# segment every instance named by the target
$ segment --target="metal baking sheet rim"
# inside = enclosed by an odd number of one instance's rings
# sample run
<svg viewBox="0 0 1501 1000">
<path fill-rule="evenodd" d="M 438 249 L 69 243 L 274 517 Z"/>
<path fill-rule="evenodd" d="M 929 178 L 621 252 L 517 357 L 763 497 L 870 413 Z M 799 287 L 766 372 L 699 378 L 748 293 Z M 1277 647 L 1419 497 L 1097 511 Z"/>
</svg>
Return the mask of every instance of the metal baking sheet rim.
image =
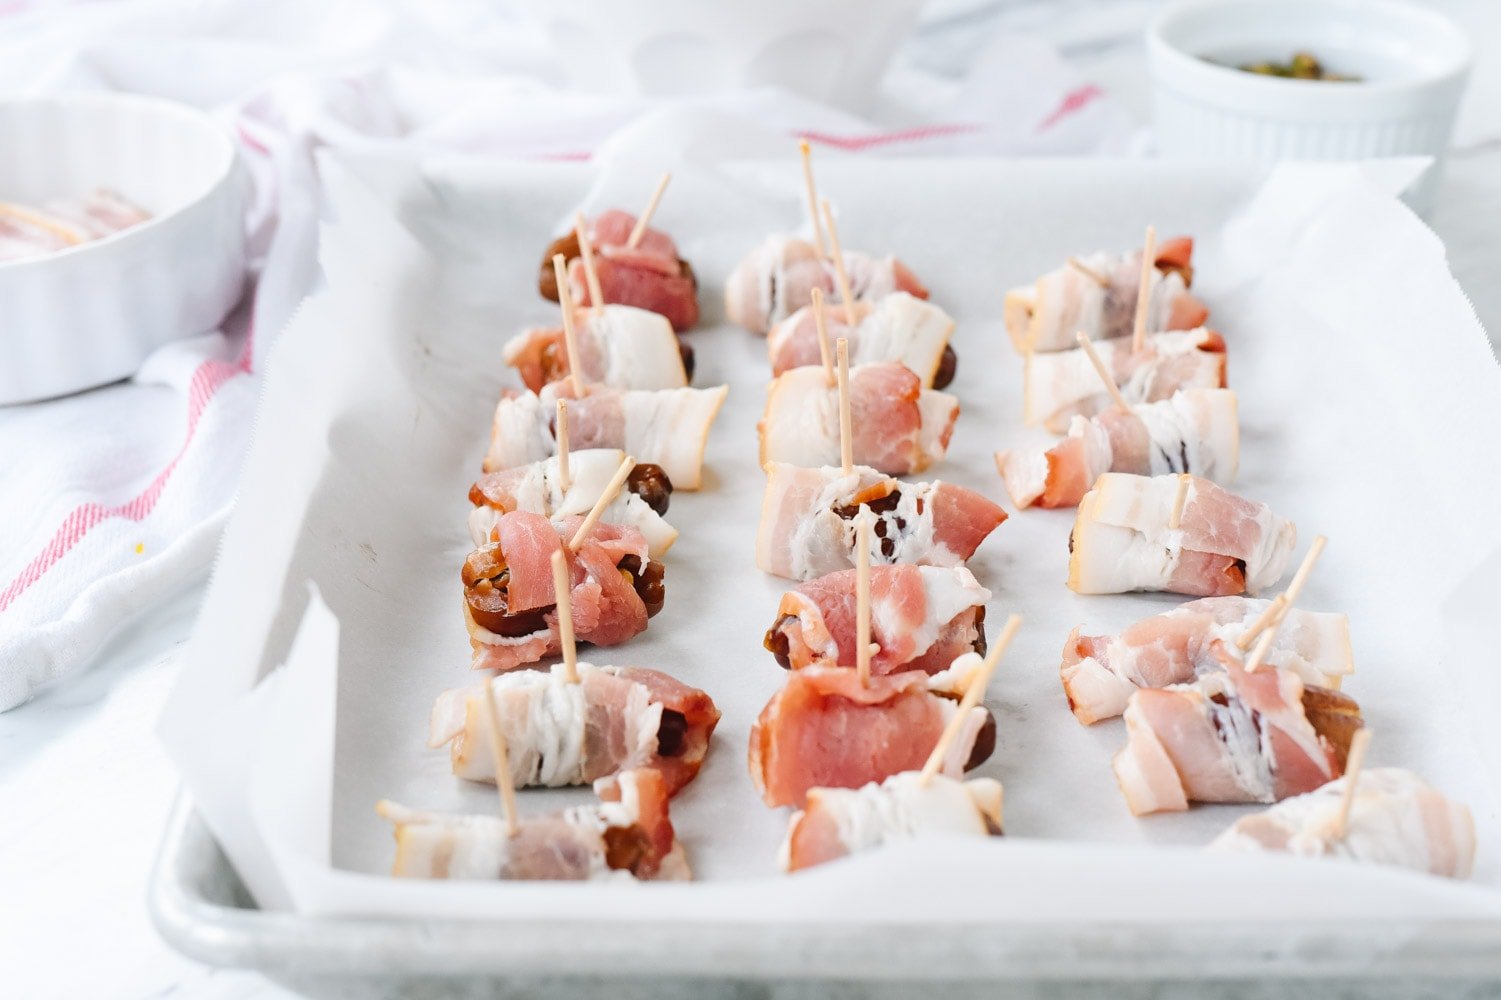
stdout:
<svg viewBox="0 0 1501 1000">
<path fill-rule="evenodd" d="M 903 924 L 855 928 L 790 921 L 778 927 L 695 923 L 632 926 L 615 922 L 448 920 L 312 917 L 262 911 L 249 902 L 231 865 L 183 792 L 174 805 L 151 877 L 148 904 L 156 928 L 173 948 L 205 964 L 307 976 L 543 977 L 548 976 L 709 976 L 750 980 L 872 979 L 945 982 L 980 981 L 1320 978 L 1501 977 L 1501 920 L 1273 924 L 1244 922 L 1115 924 L 985 922 L 942 927 Z M 214 884 L 240 893 L 242 906 L 207 891 Z"/>
</svg>

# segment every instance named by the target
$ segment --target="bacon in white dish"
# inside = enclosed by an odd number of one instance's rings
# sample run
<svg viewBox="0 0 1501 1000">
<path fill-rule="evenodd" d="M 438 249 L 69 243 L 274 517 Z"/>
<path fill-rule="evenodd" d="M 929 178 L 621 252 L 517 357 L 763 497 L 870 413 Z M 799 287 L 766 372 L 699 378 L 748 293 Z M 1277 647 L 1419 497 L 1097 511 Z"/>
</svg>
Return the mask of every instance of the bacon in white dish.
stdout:
<svg viewBox="0 0 1501 1000">
<path fill-rule="evenodd" d="M 377 811 L 393 823 L 397 849 L 391 874 L 401 877 L 468 880 L 576 880 L 626 879 L 675 880 L 691 878 L 684 850 L 675 835 L 668 810 L 668 794 L 661 773 L 647 769 L 622 773 L 615 784 L 601 791 L 601 802 L 544 815 L 519 818 L 515 833 L 508 831 L 506 821 L 496 816 L 441 814 L 416 811 L 383 801 Z"/>
<path fill-rule="evenodd" d="M 1264 666 L 1253 672 L 1246 671 L 1218 642 L 1214 647 L 1226 669 L 1202 675 L 1194 683 L 1161 688 L 1143 688 L 1132 694 L 1124 713 L 1128 743 L 1113 759 L 1115 776 L 1133 815 L 1185 810 L 1190 802 L 1269 803 L 1308 792 L 1342 775 L 1352 738 L 1362 724 L 1358 704 L 1342 693 L 1305 685 L 1293 671 Z"/>
<path fill-rule="evenodd" d="M 920 770 L 955 712 L 965 683 L 982 666 L 979 655 L 968 654 L 956 661 L 948 672 L 930 677 L 917 671 L 874 677 L 864 687 L 854 669 L 813 667 L 791 672 L 785 684 L 764 708 L 750 732 L 749 765 L 754 784 L 768 806 L 804 806 L 807 790 L 817 787 L 857 788 L 903 771 Z M 995 744 L 995 720 L 981 704 L 972 709 L 946 753 L 939 773 L 956 777 L 987 760 Z"/>
<path fill-rule="evenodd" d="M 659 314 L 627 306 L 609 305 L 600 311 L 578 308 L 575 329 L 583 380 L 589 384 L 621 389 L 649 390 L 678 388 L 688 385 L 689 376 L 684 357 L 684 349 L 667 320 Z M 570 376 L 571 370 L 562 327 L 531 329 L 512 338 L 503 348 L 504 363 L 517 369 L 526 387 L 537 393 L 548 383 Z"/>
<path fill-rule="evenodd" d="M 853 462 L 893 476 L 922 471 L 945 454 L 960 407 L 953 395 L 923 388 L 917 375 L 898 363 L 861 365 L 850 369 L 849 386 L 852 416 Z M 837 464 L 841 458 L 838 390 L 828 383 L 823 367 L 802 367 L 783 373 L 772 382 L 764 415 L 759 424 L 761 465 L 777 462 L 810 467 Z"/>
<path fill-rule="evenodd" d="M 1468 878 L 1473 870 L 1477 838 L 1471 809 L 1446 797 L 1409 770 L 1389 768 L 1360 771 L 1344 835 L 1339 836 L 1338 817 L 1349 777 L 1338 779 L 1316 790 L 1284 800 L 1266 811 L 1241 818 L 1210 845 L 1211 850 L 1230 852 L 1277 852 L 1401 867 L 1443 877 Z"/>
<path fill-rule="evenodd" d="M 649 767 L 662 773 L 668 795 L 674 794 L 698 774 L 720 714 L 710 696 L 659 671 L 636 667 L 597 666 L 578 662 L 578 683 L 568 681 L 561 663 L 549 671 L 514 671 L 440 695 L 431 714 L 429 744 L 432 748 L 449 744 L 453 773 L 462 779 L 495 783 L 496 777 L 483 698 L 488 683 L 507 746 L 513 787 L 594 784 L 626 771 Z"/>
<path fill-rule="evenodd" d="M 784 870 L 795 871 L 892 844 L 936 835 L 981 837 L 1002 835 L 1002 785 L 993 779 L 981 778 L 964 781 L 936 774 L 923 784 L 920 772 L 906 771 L 857 789 L 815 788 L 808 790 L 805 807 L 793 814 L 779 857 Z"/>
<path fill-rule="evenodd" d="M 847 476 L 836 466 L 810 468 L 774 462 L 767 466 L 768 479 L 757 537 L 757 567 L 765 572 L 789 579 L 808 580 L 855 566 L 857 534 L 853 518 L 863 506 L 875 515 L 871 551 L 871 565 L 895 564 L 958 566 L 970 558 L 983 540 L 1008 517 L 1002 508 L 972 490 L 946 482 L 906 483 L 859 465 Z"/>
<path fill-rule="evenodd" d="M 1121 473 L 1102 474 L 1080 503 L 1071 537 L 1069 587 L 1080 594 L 1104 594 L 1137 591 L 1165 591 L 1193 596 L 1229 596 L 1262 591 L 1281 579 L 1296 541 L 1296 526 L 1272 512 L 1266 505 L 1240 497 L 1203 478 L 1192 476 L 1140 476 Z M 1175 507 L 1181 512 L 1176 527 L 1172 521 Z"/>
<path fill-rule="evenodd" d="M 908 670 L 936 674 L 948 669 L 956 657 L 972 651 L 985 653 L 984 608 L 991 595 L 964 566 L 945 568 L 900 565 L 871 567 L 871 640 L 879 647 L 870 660 L 871 674 L 884 675 Z M 809 581 L 783 595 L 775 621 L 762 642 L 784 668 L 799 670 L 811 667 L 852 667 L 856 661 L 856 570 L 843 570 Z"/>
<path fill-rule="evenodd" d="M 628 246 L 629 237 L 636 224 L 636 216 L 620 210 L 607 210 L 588 224 L 602 296 L 606 303 L 636 307 L 664 316 L 675 331 L 686 331 L 698 323 L 697 280 L 690 265 L 682 259 L 671 237 L 659 230 L 648 227 L 636 247 Z M 560 252 L 568 262 L 569 284 L 575 304 L 592 305 L 576 232 L 571 230 L 551 243 L 542 259 L 539 275 L 539 289 L 547 300 L 559 301 L 553 257 Z"/>
<path fill-rule="evenodd" d="M 1227 384 L 1226 348 L 1222 336 L 1211 330 L 1200 328 L 1192 330 L 1149 334 L 1144 340 L 1142 352 L 1133 353 L 1130 340 L 1101 341 L 1093 345 L 1129 404 L 1164 401 L 1180 390 L 1195 388 L 1224 388 Z M 1086 352 L 1078 347 L 1049 354 L 1029 355 L 1025 360 L 1023 400 L 1024 420 L 1028 426 L 1043 424 L 1050 432 L 1065 433 L 1073 416 L 1094 416 L 1115 405 Z"/>
<path fill-rule="evenodd" d="M 484 474 L 470 489 L 469 499 L 475 506 L 468 519 L 471 538 L 476 547 L 495 540 L 495 524 L 503 514 L 519 509 L 555 520 L 588 514 L 622 463 L 625 454 L 617 449 L 587 449 L 569 452 L 569 490 L 563 491 L 556 456 L 516 468 Z M 638 463 L 632 470 L 623 490 L 602 510 L 601 521 L 638 529 L 648 542 L 650 558 L 660 559 L 676 540 L 679 532 L 662 518 L 670 499 L 672 484 L 660 469 L 647 463 Z"/>
<path fill-rule="evenodd" d="M 150 214 L 112 191 L 100 189 L 80 198 L 58 198 L 38 207 L 0 201 L 0 261 L 15 260 L 54 252 L 102 238 L 149 220 Z"/>
<path fill-rule="evenodd" d="M 943 389 L 953 380 L 957 359 L 948 343 L 955 323 L 941 308 L 905 292 L 894 292 L 873 303 L 856 303 L 854 324 L 847 321 L 845 307 L 825 307 L 825 324 L 830 348 L 841 338 L 847 339 L 850 365 L 898 362 L 918 374 L 924 387 Z M 797 367 L 821 365 L 822 356 L 813 306 L 805 306 L 771 328 L 768 334 L 768 348 L 773 376 Z"/>
<path fill-rule="evenodd" d="M 1188 602 L 1169 611 L 1140 620 L 1115 636 L 1083 636 L 1077 626 L 1069 635 L 1062 654 L 1060 676 L 1071 710 L 1084 725 L 1120 715 L 1137 688 L 1156 688 L 1191 682 L 1202 674 L 1222 671 L 1225 665 L 1214 653 L 1216 642 L 1227 646 L 1239 639 L 1270 605 L 1271 601 L 1241 597 L 1213 597 Z M 1290 670 L 1309 685 L 1338 689 L 1343 677 L 1355 671 L 1348 619 L 1344 614 L 1315 612 L 1294 608 L 1288 610 L 1265 656 L 1265 664 Z"/>
<path fill-rule="evenodd" d="M 575 449 L 606 448 L 625 450 L 641 462 L 657 465 L 666 473 L 675 488 L 694 492 L 701 487 L 703 456 L 708 434 L 728 391 L 727 385 L 703 389 L 625 390 L 588 386 L 584 398 L 576 398 L 569 380 L 547 384 L 540 393 L 504 393 L 495 411 L 490 448 L 482 466 L 486 472 L 519 467 L 557 454 L 554 421 L 557 398 L 568 399 L 570 447 Z"/>
<path fill-rule="evenodd" d="M 1236 395 L 1230 389 L 1190 389 L 1177 392 L 1169 400 L 1133 405 L 1128 413 L 1114 406 L 1091 418 L 1073 417 L 1066 439 L 1050 448 L 996 453 L 996 463 L 1012 501 L 1021 509 L 1034 505 L 1049 508 L 1076 506 L 1101 474 L 1113 472 L 1153 475 L 1189 473 L 1222 483 L 1233 480 L 1238 467 L 1239 430 Z"/>
<path fill-rule="evenodd" d="M 761 334 L 810 303 L 813 288 L 821 289 L 832 304 L 839 305 L 839 293 L 832 263 L 822 258 L 813 244 L 796 236 L 771 236 L 739 263 L 726 282 L 725 304 L 728 320 Z M 858 302 L 874 302 L 898 290 L 920 299 L 928 299 L 928 291 L 909 268 L 893 256 L 878 258 L 855 251 L 845 251 L 844 260 L 853 298 Z"/>
<path fill-rule="evenodd" d="M 519 668 L 561 651 L 551 557 L 560 549 L 568 562 L 573 629 L 577 640 L 604 646 L 617 645 L 645 630 L 648 618 L 660 610 L 664 597 L 662 564 L 650 560 L 646 540 L 637 529 L 598 522 L 575 554 L 566 545 L 584 518 L 571 517 L 554 522 L 538 514 L 516 511 L 498 517 L 493 530 L 495 540 L 469 554 L 463 569 L 465 623 L 472 643 L 474 668 L 504 671 Z"/>
<path fill-rule="evenodd" d="M 1007 328 L 1017 353 L 1049 352 L 1073 348 L 1080 330 L 1099 342 L 1132 334 L 1141 274 L 1141 249 L 1121 254 L 1100 252 L 1079 258 L 1079 263 L 1109 282 L 1105 287 L 1081 268 L 1067 264 L 1037 279 L 1032 285 L 1011 289 L 1005 295 L 1004 314 Z M 1156 249 L 1146 327 L 1149 332 L 1193 329 L 1207 320 L 1208 308 L 1187 291 L 1192 275 L 1192 238 L 1181 237 L 1166 241 Z"/>
</svg>

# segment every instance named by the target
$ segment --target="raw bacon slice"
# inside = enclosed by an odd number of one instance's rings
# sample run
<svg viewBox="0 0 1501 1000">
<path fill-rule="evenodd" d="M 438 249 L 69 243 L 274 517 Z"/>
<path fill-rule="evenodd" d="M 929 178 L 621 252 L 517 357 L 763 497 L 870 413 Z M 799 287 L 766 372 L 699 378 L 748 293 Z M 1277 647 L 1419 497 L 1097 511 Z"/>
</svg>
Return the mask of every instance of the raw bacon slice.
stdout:
<svg viewBox="0 0 1501 1000">
<path fill-rule="evenodd" d="M 585 383 L 620 389 L 649 390 L 679 388 L 689 384 L 680 341 L 665 318 L 657 313 L 622 305 L 610 305 L 599 311 L 581 307 L 576 312 L 576 340 Z M 536 393 L 546 384 L 570 376 L 571 370 L 562 329 L 539 328 L 520 333 L 503 347 L 504 363 L 517 369 L 526 387 Z"/>
<path fill-rule="evenodd" d="M 1015 349 L 1022 354 L 1063 350 L 1075 347 L 1075 332 L 1084 331 L 1095 341 L 1123 337 L 1132 334 L 1141 273 L 1141 249 L 1121 254 L 1099 252 L 1079 259 L 1093 273 L 1109 280 L 1106 287 L 1080 269 L 1067 264 L 1037 279 L 1033 285 L 1014 288 L 1005 294 L 1004 319 Z M 1146 328 L 1149 332 L 1190 329 L 1201 325 L 1207 319 L 1208 309 L 1187 291 L 1192 275 L 1192 239 L 1181 237 L 1163 242 L 1154 261 Z"/>
<path fill-rule="evenodd" d="M 1066 439 L 1052 448 L 998 453 L 995 461 L 1012 500 L 1020 509 L 1035 505 L 1047 508 L 1076 506 L 1099 476 L 1108 472 L 1154 475 L 1189 473 L 1222 483 L 1233 480 L 1238 468 L 1239 431 L 1236 395 L 1230 389 L 1187 389 L 1161 402 L 1134 405 L 1128 413 L 1114 406 L 1091 418 L 1074 416 Z"/>
<path fill-rule="evenodd" d="M 904 671 L 943 672 L 962 654 L 973 651 L 985 653 L 984 607 L 991 595 L 965 567 L 940 568 L 899 565 L 871 567 L 871 638 L 880 649 L 871 658 L 871 674 L 883 675 Z M 812 580 L 783 595 L 775 622 L 762 642 L 784 668 L 799 670 L 812 667 L 852 667 L 856 661 L 856 619 L 855 570 L 843 570 Z"/>
<path fill-rule="evenodd" d="M 1236 495 L 1203 478 L 1192 476 L 1139 476 L 1121 473 L 1102 474 L 1080 503 L 1070 542 L 1070 589 L 1087 594 L 1120 593 L 1139 590 L 1172 592 L 1194 596 L 1231 596 L 1246 592 L 1256 594 L 1281 579 L 1296 541 L 1296 527 L 1261 504 Z M 1169 527 L 1183 479 L 1187 481 L 1178 527 Z"/>
<path fill-rule="evenodd" d="M 1472 874 L 1476 847 L 1476 832 L 1470 808 L 1446 797 L 1410 771 L 1393 768 L 1364 770 L 1356 777 L 1356 791 L 1343 837 L 1337 835 L 1338 815 L 1349 778 L 1341 778 L 1314 791 L 1285 800 L 1263 812 L 1241 818 L 1210 845 L 1211 850 L 1231 852 L 1283 852 L 1306 857 L 1326 857 L 1358 862 L 1398 866 L 1443 877 L 1467 878 Z"/>
<path fill-rule="evenodd" d="M 862 686 L 855 670 L 817 667 L 791 672 L 784 687 L 768 702 L 750 732 L 749 765 L 753 781 L 768 806 L 803 806 L 809 788 L 858 788 L 902 771 L 921 769 L 957 707 L 958 691 L 981 665 L 980 656 L 969 654 L 956 661 L 949 672 L 931 677 L 914 672 L 872 677 L 868 687 Z M 994 719 L 982 704 L 974 708 L 945 755 L 941 773 L 955 777 L 987 760 L 994 747 Z"/>
<path fill-rule="evenodd" d="M 649 767 L 662 773 L 670 796 L 697 776 L 720 714 L 710 696 L 663 673 L 639 667 L 595 666 L 579 661 L 577 683 L 568 682 L 561 663 L 548 672 L 518 671 L 440 694 L 431 715 L 429 745 L 434 748 L 449 744 L 453 773 L 462 779 L 494 783 L 496 779 L 484 707 L 485 683 L 490 686 L 507 744 L 513 787 L 592 784 L 626 771 Z"/>
<path fill-rule="evenodd" d="M 762 334 L 811 302 L 812 289 L 820 288 L 831 303 L 840 304 L 834 269 L 828 261 L 822 259 L 814 245 L 796 236 L 771 236 L 737 265 L 726 283 L 725 298 L 726 316 L 733 322 Z M 928 291 L 909 268 L 892 255 L 880 258 L 848 250 L 843 255 L 852 295 L 857 302 L 874 302 L 896 291 L 906 292 L 919 299 L 928 299 Z"/>
<path fill-rule="evenodd" d="M 871 551 L 871 565 L 900 564 L 953 567 L 968 561 L 983 540 L 1008 517 L 1003 509 L 976 492 L 946 482 L 906 483 L 859 465 L 846 477 L 838 467 L 807 468 L 773 461 L 767 468 L 768 477 L 757 538 L 757 567 L 765 572 L 788 579 L 807 580 L 855 566 L 857 534 L 854 519 L 862 504 L 875 515 Z"/>
<path fill-rule="evenodd" d="M 496 540 L 495 524 L 502 515 L 519 509 L 555 520 L 589 513 L 626 456 L 619 449 L 587 449 L 569 452 L 570 489 L 562 491 L 556 456 L 516 468 L 484 474 L 471 488 L 468 498 L 475 506 L 468 519 L 472 542 L 478 547 Z M 651 504 L 666 507 L 672 484 L 659 488 L 655 476 L 636 474 L 651 471 L 638 464 L 621 493 L 603 509 L 601 521 L 635 528 L 647 539 L 650 558 L 659 560 L 676 540 L 678 533 Z"/>
<path fill-rule="evenodd" d="M 896 843 L 935 835 L 984 837 L 1002 834 L 1002 785 L 993 779 L 981 778 L 962 781 L 936 774 L 924 785 L 920 773 L 908 771 L 856 789 L 816 788 L 808 790 L 805 808 L 793 814 L 779 859 L 784 870 L 795 871 Z"/>
<path fill-rule="evenodd" d="M 1168 399 L 1181 389 L 1226 387 L 1227 383 L 1226 347 L 1222 337 L 1214 331 L 1200 328 L 1186 331 L 1148 334 L 1140 353 L 1132 353 L 1129 340 L 1103 341 L 1093 345 L 1129 404 L 1150 403 Z M 1024 362 L 1024 421 L 1029 427 L 1042 423 L 1052 433 L 1065 433 L 1073 416 L 1093 416 L 1111 408 L 1114 404 L 1086 353 L 1078 347 L 1049 354 L 1028 355 Z"/>
<path fill-rule="evenodd" d="M 626 246 L 637 217 L 621 210 L 607 210 L 590 223 L 590 240 L 596 254 L 596 269 L 605 302 L 644 309 L 664 316 L 676 332 L 685 331 L 698 324 L 697 279 L 688 263 L 680 257 L 676 245 L 667 234 L 648 226 L 636 248 Z M 569 264 L 569 282 L 575 304 L 592 305 L 576 233 L 572 231 L 554 241 L 544 254 L 539 273 L 539 289 L 544 297 L 554 302 L 559 299 L 552 257 L 561 252 Z"/>
<path fill-rule="evenodd" d="M 893 476 L 921 472 L 945 454 L 960 408 L 955 396 L 922 388 L 920 378 L 899 363 L 861 365 L 850 370 L 850 388 L 854 462 Z M 761 465 L 776 462 L 812 467 L 836 464 L 840 461 L 838 388 L 829 385 L 822 367 L 802 367 L 785 372 L 772 382 L 764 416 L 759 424 Z"/>
<path fill-rule="evenodd" d="M 584 518 L 570 516 L 555 523 L 538 514 L 518 511 L 502 515 L 494 525 L 494 541 L 470 554 L 463 571 L 465 621 L 474 653 L 473 668 L 501 671 L 515 669 L 561 651 L 551 561 L 553 552 L 563 551 L 570 567 L 572 623 L 577 640 L 604 646 L 617 645 L 645 630 L 648 617 L 661 607 L 663 566 L 649 560 L 646 538 L 633 528 L 599 522 L 575 554 L 565 545 Z"/>
<path fill-rule="evenodd" d="M 601 793 L 601 802 L 546 815 L 520 818 L 513 834 L 501 817 L 418 812 L 383 800 L 377 811 L 393 823 L 397 848 L 392 874 L 401 877 L 474 880 L 583 880 L 624 879 L 677 880 L 691 878 L 682 846 L 677 842 L 668 811 L 668 798 L 661 773 L 645 769 L 622 773 L 616 785 Z"/>
<path fill-rule="evenodd" d="M 1083 636 L 1077 626 L 1070 634 L 1064 648 L 1059 672 L 1071 710 L 1084 725 L 1121 715 L 1133 691 L 1192 682 L 1197 676 L 1225 669 L 1213 651 L 1217 642 L 1227 647 L 1239 639 L 1270 605 L 1270 601 L 1239 597 L 1214 597 L 1188 602 L 1170 611 L 1140 620 L 1116 636 Z M 1311 612 L 1294 607 L 1288 611 L 1265 657 L 1266 664 L 1293 671 L 1306 684 L 1338 690 L 1343 677 L 1355 671 L 1348 619 L 1344 614 Z"/>
<path fill-rule="evenodd" d="M 899 362 L 920 376 L 924 388 L 944 388 L 953 378 L 955 360 L 949 341 L 955 321 L 940 308 L 905 292 L 892 292 L 873 304 L 860 303 L 855 306 L 856 322 L 849 323 L 844 307 L 825 308 L 825 320 L 830 347 L 841 337 L 848 339 L 850 365 Z M 768 348 L 773 376 L 797 367 L 821 365 L 822 357 L 813 306 L 802 307 L 768 332 Z M 936 383 L 942 373 L 942 384 Z"/>
<path fill-rule="evenodd" d="M 603 448 L 623 449 L 639 461 L 660 466 L 675 488 L 692 491 L 701 487 L 703 456 L 708 434 L 728 391 L 727 385 L 707 389 L 621 390 L 600 387 L 590 388 L 581 400 L 573 395 L 570 379 L 545 386 L 540 393 L 505 393 L 495 411 L 490 448 L 484 460 L 483 471 L 490 472 L 529 464 L 556 455 L 554 419 L 557 398 L 569 399 L 569 442 L 574 449 Z"/>
<path fill-rule="evenodd" d="M 1124 713 L 1128 742 L 1112 761 L 1117 781 L 1133 815 L 1185 810 L 1190 801 L 1231 803 L 1274 802 L 1312 790 L 1342 774 L 1352 737 L 1362 724 L 1358 705 L 1344 694 L 1307 686 L 1292 671 L 1264 666 L 1249 673 L 1219 643 L 1214 646 L 1226 670 L 1202 675 L 1195 683 L 1133 692 Z"/>
<path fill-rule="evenodd" d="M 0 202 L 0 261 L 8 261 L 55 252 L 105 237 L 148 220 L 151 215 L 112 191 L 100 189 L 80 198 L 55 199 L 40 207 Z"/>
</svg>

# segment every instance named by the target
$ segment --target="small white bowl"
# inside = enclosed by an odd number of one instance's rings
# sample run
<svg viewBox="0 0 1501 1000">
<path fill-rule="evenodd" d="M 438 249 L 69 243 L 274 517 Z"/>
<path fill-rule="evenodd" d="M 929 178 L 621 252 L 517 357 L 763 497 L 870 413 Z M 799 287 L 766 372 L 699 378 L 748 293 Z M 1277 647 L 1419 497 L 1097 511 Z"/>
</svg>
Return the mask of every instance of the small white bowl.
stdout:
<svg viewBox="0 0 1501 1000">
<path fill-rule="evenodd" d="M 580 0 L 549 0 L 518 8 L 528 16 L 540 20 L 564 61 L 570 82 L 581 89 L 652 96 L 696 94 L 772 86 L 848 108 L 868 106 L 895 51 L 914 24 L 925 0 Z"/>
<path fill-rule="evenodd" d="M 1349 160 L 1402 155 L 1427 155 L 1443 160 L 1472 60 L 1472 45 L 1458 26 L 1435 11 L 1392 0 L 1182 0 L 1163 9 L 1147 29 L 1147 47 L 1154 88 L 1155 129 L 1160 152 L 1168 157 L 1267 162 L 1282 160 Z M 1361 82 L 1308 81 L 1258 75 L 1236 69 L 1241 63 L 1288 60 L 1297 51 L 1311 52 L 1332 72 L 1361 77 Z M 1439 167 L 1429 173 L 1419 199 L 1427 200 Z"/>
<path fill-rule="evenodd" d="M 124 95 L 80 95 L 0 101 L 0 200 L 34 205 L 107 187 L 151 213 L 151 219 L 106 237 L 48 254 L 0 263 L 0 404 L 41 400 L 130 377 L 153 350 L 171 340 L 206 333 L 217 326 L 242 295 L 245 273 L 243 209 L 247 192 L 233 143 L 218 122 L 202 112 L 166 100 Z"/>
</svg>

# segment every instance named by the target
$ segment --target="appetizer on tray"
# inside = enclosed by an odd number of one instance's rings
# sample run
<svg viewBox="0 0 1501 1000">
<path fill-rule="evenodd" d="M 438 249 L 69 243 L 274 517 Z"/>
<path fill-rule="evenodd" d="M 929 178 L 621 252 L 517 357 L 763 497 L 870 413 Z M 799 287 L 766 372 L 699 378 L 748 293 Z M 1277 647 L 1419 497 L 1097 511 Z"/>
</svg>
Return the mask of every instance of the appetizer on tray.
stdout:
<svg viewBox="0 0 1501 1000">
<path fill-rule="evenodd" d="M 813 290 L 814 302 L 775 325 L 768 333 L 768 349 L 773 376 L 798 367 L 819 365 L 827 354 L 827 345 L 842 337 L 848 340 L 851 364 L 858 365 L 897 361 L 919 375 L 925 388 L 943 389 L 951 383 L 957 370 L 957 356 L 949 343 L 955 321 L 939 307 L 904 292 L 894 292 L 873 303 L 858 302 L 852 307 L 824 305 L 821 289 Z"/>
<path fill-rule="evenodd" d="M 103 238 L 151 219 L 150 214 L 113 191 L 99 189 L 83 197 L 53 199 L 40 207 L 0 201 L 0 261 L 9 261 L 52 253 Z"/>
<path fill-rule="evenodd" d="M 620 389 L 650 390 L 679 388 L 690 384 L 693 354 L 661 315 L 629 306 L 609 305 L 596 309 L 583 306 L 575 311 L 573 322 L 581 374 L 585 383 Z M 549 383 L 570 377 L 573 368 L 563 329 L 538 328 L 519 334 L 504 345 L 502 356 L 507 365 L 516 368 L 525 386 L 536 393 Z"/>
</svg>

